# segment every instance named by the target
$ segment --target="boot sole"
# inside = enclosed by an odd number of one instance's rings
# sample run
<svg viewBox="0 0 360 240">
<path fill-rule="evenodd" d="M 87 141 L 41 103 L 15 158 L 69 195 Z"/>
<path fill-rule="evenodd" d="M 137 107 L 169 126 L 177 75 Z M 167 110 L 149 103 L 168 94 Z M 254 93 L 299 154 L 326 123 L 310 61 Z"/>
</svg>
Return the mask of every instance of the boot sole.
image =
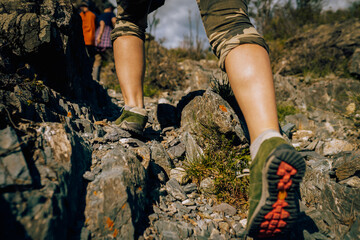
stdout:
<svg viewBox="0 0 360 240">
<path fill-rule="evenodd" d="M 254 213 L 252 219 L 249 220 L 248 235 L 254 238 L 278 238 L 285 235 L 291 230 L 292 226 L 296 221 L 299 213 L 298 199 L 297 194 L 300 183 L 305 173 L 306 166 L 302 156 L 290 146 L 285 144 L 279 146 L 270 155 L 263 170 L 262 179 L 262 196 Z"/>
</svg>

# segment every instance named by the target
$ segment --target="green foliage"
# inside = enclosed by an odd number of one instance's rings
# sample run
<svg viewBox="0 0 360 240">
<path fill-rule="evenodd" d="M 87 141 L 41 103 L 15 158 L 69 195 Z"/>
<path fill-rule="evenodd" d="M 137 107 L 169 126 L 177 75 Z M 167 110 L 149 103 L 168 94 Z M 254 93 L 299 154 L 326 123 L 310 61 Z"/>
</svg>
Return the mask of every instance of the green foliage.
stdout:
<svg viewBox="0 0 360 240">
<path fill-rule="evenodd" d="M 243 169 L 248 168 L 250 159 L 248 148 L 242 148 L 238 146 L 234 146 L 234 139 L 221 133 L 215 126 L 211 126 L 211 122 L 206 126 L 201 124 L 201 141 L 206 142 L 203 156 L 193 161 L 187 161 L 186 166 L 186 170 L 188 174 L 194 182 L 199 184 L 201 180 L 210 177 L 214 179 L 215 183 L 215 193 L 218 199 L 218 200 L 227 202 L 243 209 L 247 207 L 249 178 L 246 176 L 241 178 L 237 178 L 237 175 L 243 171 Z"/>
<path fill-rule="evenodd" d="M 281 103 L 277 105 L 277 110 L 278 114 L 279 122 L 283 122 L 284 121 L 286 116 L 289 115 L 293 115 L 299 112 L 294 106 L 287 103 Z"/>
</svg>

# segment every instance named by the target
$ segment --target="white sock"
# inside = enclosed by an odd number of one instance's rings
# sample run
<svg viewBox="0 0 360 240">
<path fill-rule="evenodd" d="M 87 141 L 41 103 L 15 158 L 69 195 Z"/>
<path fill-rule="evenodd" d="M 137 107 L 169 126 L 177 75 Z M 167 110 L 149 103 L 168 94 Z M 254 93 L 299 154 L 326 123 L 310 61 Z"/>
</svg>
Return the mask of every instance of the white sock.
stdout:
<svg viewBox="0 0 360 240">
<path fill-rule="evenodd" d="M 124 108 L 126 111 L 130 111 L 144 116 L 147 116 L 147 112 L 145 108 L 133 107 L 132 107 L 125 105 Z"/>
<path fill-rule="evenodd" d="M 281 134 L 278 131 L 270 129 L 271 130 L 267 130 L 260 134 L 251 145 L 250 147 L 251 159 L 253 160 L 255 157 L 262 143 L 266 140 L 274 137 L 278 137 L 283 138 Z"/>
</svg>

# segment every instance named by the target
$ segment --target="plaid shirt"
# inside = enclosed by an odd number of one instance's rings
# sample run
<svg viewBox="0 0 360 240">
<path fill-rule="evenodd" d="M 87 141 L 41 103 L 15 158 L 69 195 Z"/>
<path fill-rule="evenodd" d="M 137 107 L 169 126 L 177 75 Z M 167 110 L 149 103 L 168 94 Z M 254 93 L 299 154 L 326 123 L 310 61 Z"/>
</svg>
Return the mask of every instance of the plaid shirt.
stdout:
<svg viewBox="0 0 360 240">
<path fill-rule="evenodd" d="M 97 42 L 95 42 L 96 47 L 101 48 L 112 48 L 112 44 L 110 35 L 111 35 L 112 28 L 109 26 L 105 25 L 103 35 L 102 35 L 100 44 L 97 44 Z M 96 39 L 99 34 L 100 28 L 98 28 L 95 33 L 96 37 Z"/>
</svg>

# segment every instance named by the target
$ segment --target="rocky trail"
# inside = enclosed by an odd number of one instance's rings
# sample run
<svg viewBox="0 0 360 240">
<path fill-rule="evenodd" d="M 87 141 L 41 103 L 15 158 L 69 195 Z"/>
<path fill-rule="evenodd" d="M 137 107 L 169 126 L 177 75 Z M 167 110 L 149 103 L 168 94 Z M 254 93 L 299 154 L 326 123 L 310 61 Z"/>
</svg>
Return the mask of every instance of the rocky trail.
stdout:
<svg viewBox="0 0 360 240">
<path fill-rule="evenodd" d="M 209 177 L 196 181 L 190 178 L 189 165 L 202 159 L 213 139 L 203 129 L 213 129 L 219 135 L 233 139 L 236 149 L 246 151 L 248 147 L 247 131 L 238 109 L 229 96 L 226 83 L 213 61 L 182 60 L 178 65 L 186 74 L 185 85 L 176 91 L 161 92 L 159 96 L 145 99 L 145 105 L 150 117 L 142 138 L 135 138 L 112 123 L 119 115 L 124 104 L 121 94 L 102 86 L 91 79 L 91 71 L 79 31 L 81 23 L 69 0 L 47 0 L 40 3 L 24 0 L 0 1 L 0 118 L 0 239 L 243 239 L 247 220 L 247 204 L 239 205 L 216 197 L 216 179 Z M 358 79 L 333 76 L 322 78 L 276 75 L 274 77 L 281 124 L 284 137 L 304 156 L 308 169 L 301 185 L 300 218 L 289 239 L 360 239 L 360 157 L 359 147 L 360 131 L 360 83 Z M 342 44 L 348 55 L 359 53 L 360 45 L 345 40 Z M 246 180 L 248 173 L 248 163 L 244 162 L 236 175 Z M 111 71 L 105 67 L 101 76 L 111 76 Z M 218 79 L 218 85 L 209 85 L 212 78 Z M 219 157 L 219 151 L 208 157 Z M 54 56 L 50 65 L 49 55 Z M 357 64 L 354 57 L 351 64 Z"/>
</svg>

